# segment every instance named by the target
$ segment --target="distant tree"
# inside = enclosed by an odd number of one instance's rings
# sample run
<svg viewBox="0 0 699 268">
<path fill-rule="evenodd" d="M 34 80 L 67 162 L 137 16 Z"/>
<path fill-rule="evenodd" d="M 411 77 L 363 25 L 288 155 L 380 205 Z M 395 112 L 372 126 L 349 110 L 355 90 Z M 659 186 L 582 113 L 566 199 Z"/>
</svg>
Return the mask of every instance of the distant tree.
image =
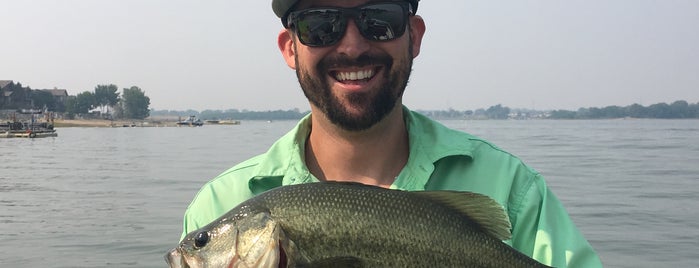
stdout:
<svg viewBox="0 0 699 268">
<path fill-rule="evenodd" d="M 95 108 L 95 102 L 96 104 L 94 93 L 87 91 L 80 93 L 73 99 L 69 99 L 66 109 L 68 113 L 77 114 L 87 114 L 91 110 Z"/>
<path fill-rule="evenodd" d="M 672 118 L 672 113 L 670 105 L 669 105 L 665 103 L 659 103 L 648 106 L 648 110 L 649 114 L 647 115 L 651 118 Z"/>
<path fill-rule="evenodd" d="M 474 110 L 473 116 L 477 118 L 484 118 L 486 115 L 486 110 L 482 108 L 481 108 Z"/>
<path fill-rule="evenodd" d="M 30 96 L 32 104 L 32 108 L 39 109 L 47 109 L 51 111 L 55 111 L 56 105 L 56 101 L 52 94 L 49 92 L 41 90 L 31 90 Z"/>
<path fill-rule="evenodd" d="M 682 100 L 678 100 L 680 101 L 676 101 L 671 104 L 670 105 L 670 111 L 673 118 L 689 118 L 690 116 L 689 105 L 686 101 Z"/>
<path fill-rule="evenodd" d="M 698 103 L 689 105 L 688 109 L 689 117 L 692 118 L 699 118 L 699 101 Z"/>
<path fill-rule="evenodd" d="M 488 108 L 485 112 L 485 113 L 488 118 L 495 119 L 507 119 L 510 112 L 510 108 L 502 106 L 503 105 L 497 104 L 499 105 L 492 106 Z"/>
<path fill-rule="evenodd" d="M 65 114 L 68 120 L 69 119 L 74 119 L 74 118 L 77 113 L 76 109 L 77 105 L 77 97 L 75 96 L 68 96 L 68 97 L 65 103 Z"/>
<path fill-rule="evenodd" d="M 619 106 L 608 106 L 601 109 L 601 118 L 621 118 L 626 117 L 626 114 L 625 109 Z"/>
<path fill-rule="evenodd" d="M 150 115 L 149 104 L 150 106 L 150 100 L 140 88 L 135 86 L 130 87 L 132 88 L 124 88 L 122 94 L 120 109 L 121 109 L 120 114 L 123 118 L 134 119 L 144 119 Z"/>
<path fill-rule="evenodd" d="M 632 104 L 634 105 L 627 106 L 626 110 L 628 110 L 626 112 L 629 117 L 636 118 L 643 118 L 647 116 L 647 109 L 643 106 L 639 104 Z"/>
<path fill-rule="evenodd" d="M 3 90 L 3 94 L 8 94 L 4 96 L 9 99 L 8 103 L 4 103 L 0 102 L 0 109 L 11 109 L 30 108 L 31 100 L 31 88 L 28 87 L 24 88 L 20 82 L 16 83 L 12 82 L 5 86 Z"/>
<path fill-rule="evenodd" d="M 578 114 L 574 111 L 564 110 L 553 110 L 555 111 L 551 111 L 549 118 L 554 119 L 575 119 L 577 115 Z"/>
<path fill-rule="evenodd" d="M 108 85 L 99 85 L 95 87 L 94 93 L 97 105 L 100 109 L 100 113 L 104 114 L 107 107 L 112 107 L 116 105 L 118 101 L 119 97 L 118 88 L 115 84 L 110 84 Z"/>
<path fill-rule="evenodd" d="M 603 118 L 604 116 L 602 109 L 595 107 L 591 107 L 587 109 L 587 113 L 582 117 L 584 118 Z"/>
</svg>

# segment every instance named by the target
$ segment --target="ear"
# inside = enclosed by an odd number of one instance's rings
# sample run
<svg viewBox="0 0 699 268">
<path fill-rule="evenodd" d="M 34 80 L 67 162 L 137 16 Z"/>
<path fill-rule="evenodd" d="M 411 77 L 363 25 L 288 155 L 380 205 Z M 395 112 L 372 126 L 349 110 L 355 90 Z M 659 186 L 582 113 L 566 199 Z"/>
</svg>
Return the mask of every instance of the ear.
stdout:
<svg viewBox="0 0 699 268">
<path fill-rule="evenodd" d="M 413 49 L 412 53 L 414 58 L 419 55 L 422 39 L 426 30 L 425 22 L 419 15 L 415 15 L 410 17 L 410 24 L 411 40 L 410 40 L 413 44 Z"/>
<path fill-rule="evenodd" d="M 295 56 L 295 52 L 292 33 L 287 29 L 282 29 L 278 36 L 278 46 L 288 66 L 292 69 L 296 69 Z"/>
</svg>

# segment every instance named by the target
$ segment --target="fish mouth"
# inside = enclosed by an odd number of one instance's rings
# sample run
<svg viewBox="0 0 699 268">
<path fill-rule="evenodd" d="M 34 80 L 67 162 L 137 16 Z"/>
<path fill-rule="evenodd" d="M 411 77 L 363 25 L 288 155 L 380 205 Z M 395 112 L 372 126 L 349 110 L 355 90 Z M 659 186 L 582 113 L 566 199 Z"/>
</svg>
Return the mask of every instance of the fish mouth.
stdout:
<svg viewBox="0 0 699 268">
<path fill-rule="evenodd" d="M 173 248 L 164 256 L 167 263 L 170 268 L 190 268 L 190 267 L 186 262 L 184 258 L 180 252 L 177 248 Z"/>
</svg>

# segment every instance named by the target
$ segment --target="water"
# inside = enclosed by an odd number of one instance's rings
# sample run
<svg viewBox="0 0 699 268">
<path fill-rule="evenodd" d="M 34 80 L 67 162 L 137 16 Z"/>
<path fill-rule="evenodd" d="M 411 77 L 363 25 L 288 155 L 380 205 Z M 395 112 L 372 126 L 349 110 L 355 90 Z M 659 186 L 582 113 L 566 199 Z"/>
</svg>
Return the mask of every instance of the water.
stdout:
<svg viewBox="0 0 699 268">
<path fill-rule="evenodd" d="M 591 121 L 498 121 L 452 122 L 453 127 L 479 134 L 520 157 L 531 166 L 542 173 L 550 186 L 566 207 L 574 221 L 601 257 L 606 267 L 695 267 L 699 261 L 699 214 L 696 210 L 699 200 L 699 120 L 613 120 Z"/>
<path fill-rule="evenodd" d="M 57 138 L 31 139 L 0 139 L 0 261 L 2 267 L 164 267 L 163 254 L 179 240 L 183 211 L 198 189 L 208 180 L 234 164 L 263 151 L 297 122 L 291 121 L 266 122 L 247 121 L 235 126 L 207 126 L 199 128 L 61 128 Z M 699 260 L 699 214 L 695 209 L 699 199 L 699 120 L 635 120 L 543 121 L 443 121 L 446 125 L 484 137 L 518 156 L 543 174 L 552 189 L 565 205 L 575 222 L 597 251 L 606 267 L 695 267 Z"/>
</svg>

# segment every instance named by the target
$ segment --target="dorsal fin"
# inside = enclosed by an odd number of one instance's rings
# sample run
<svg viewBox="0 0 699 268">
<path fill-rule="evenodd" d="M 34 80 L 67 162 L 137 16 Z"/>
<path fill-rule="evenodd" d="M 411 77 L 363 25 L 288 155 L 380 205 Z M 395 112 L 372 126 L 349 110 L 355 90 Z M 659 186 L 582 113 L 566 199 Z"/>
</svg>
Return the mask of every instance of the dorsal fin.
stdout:
<svg viewBox="0 0 699 268">
<path fill-rule="evenodd" d="M 471 192 L 449 191 L 415 191 L 414 193 L 439 204 L 449 207 L 467 216 L 478 224 L 489 234 L 500 240 L 508 240 L 511 236 L 511 224 L 507 214 L 501 205 L 491 198 L 485 195 Z"/>
</svg>

